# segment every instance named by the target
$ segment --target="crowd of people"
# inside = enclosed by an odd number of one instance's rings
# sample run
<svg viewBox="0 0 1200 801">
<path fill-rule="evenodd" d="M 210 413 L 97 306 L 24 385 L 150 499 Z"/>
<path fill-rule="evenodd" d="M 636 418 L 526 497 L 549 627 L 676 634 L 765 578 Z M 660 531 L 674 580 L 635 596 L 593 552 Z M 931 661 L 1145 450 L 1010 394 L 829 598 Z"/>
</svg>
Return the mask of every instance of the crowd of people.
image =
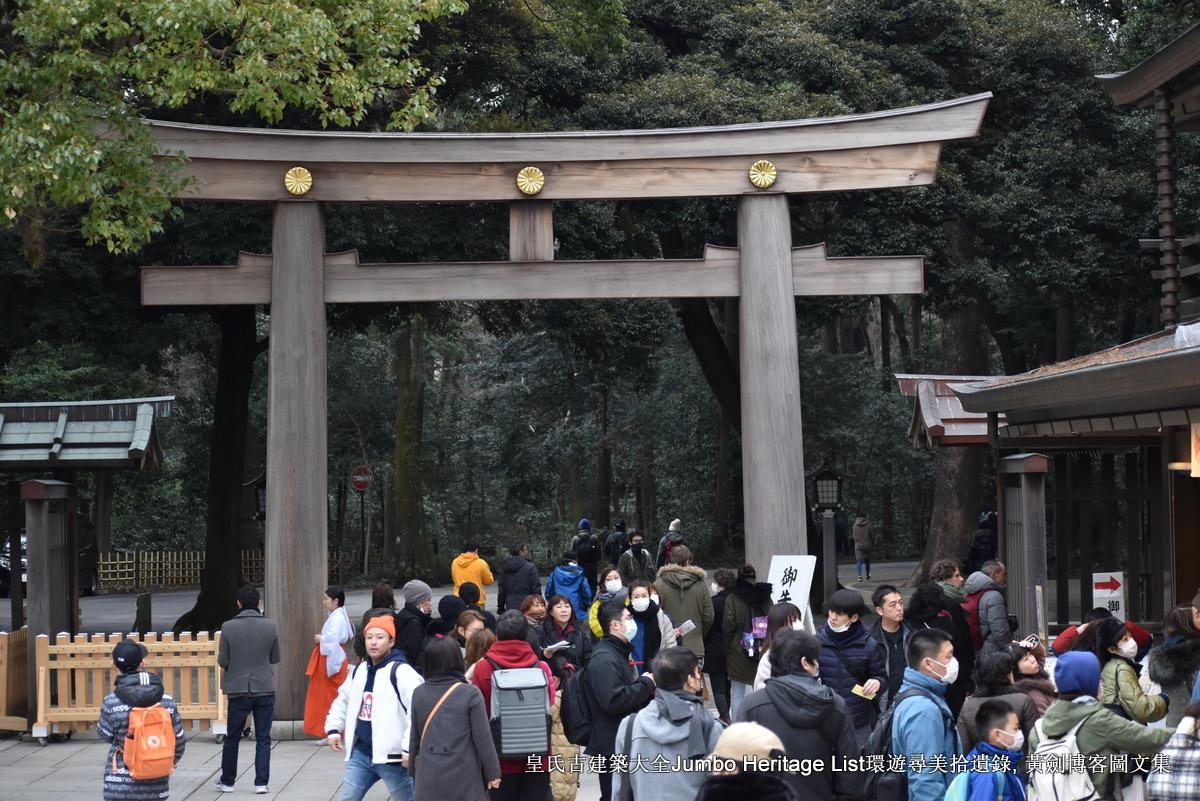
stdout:
<svg viewBox="0 0 1200 801">
<path fill-rule="evenodd" d="M 314 637 L 304 730 L 346 757 L 341 800 L 358 801 L 381 779 L 394 799 L 574 801 L 584 771 L 598 773 L 602 801 L 801 799 L 912 801 L 1062 799 L 1200 801 L 1200 596 L 1166 616 L 1164 642 L 1154 647 L 1146 630 L 1097 608 L 1053 642 L 1053 676 L 1047 670 L 1048 650 L 1036 636 L 1021 638 L 1005 604 L 1006 570 L 992 559 L 965 577 L 954 561 L 939 561 L 907 602 L 897 586 L 879 585 L 870 598 L 876 621 L 860 591 L 838 588 L 825 602 L 827 621 L 815 630 L 799 605 L 775 602 L 753 565 L 707 571 L 698 565 L 677 519 L 652 553 L 642 532 L 619 529 L 602 542 L 585 518 L 568 551 L 543 584 L 525 546 L 514 545 L 495 576 L 473 542 L 451 564 L 455 590 L 434 608 L 432 588 L 417 579 L 402 585 L 399 606 L 391 585 L 380 583 L 357 626 L 348 617 L 341 587 L 325 590 L 326 624 Z M 260 613 L 257 592 L 249 586 L 238 593 L 239 613 L 223 627 L 219 658 L 230 718 L 216 790 L 233 791 L 239 742 L 248 719 L 255 720 L 255 791 L 268 792 L 273 665 L 280 658 L 274 624 Z M 140 670 L 141 647 L 125 641 L 113 653 L 121 675 L 103 708 L 99 732 L 115 744 L 105 776 L 105 799 L 166 798 L 166 778 L 131 773 L 121 751 L 135 710 L 156 705 L 167 711 L 161 726 L 176 728 L 172 760 L 184 753 L 178 714 L 156 677 Z M 496 614 L 487 611 L 487 588 L 495 583 Z"/>
</svg>

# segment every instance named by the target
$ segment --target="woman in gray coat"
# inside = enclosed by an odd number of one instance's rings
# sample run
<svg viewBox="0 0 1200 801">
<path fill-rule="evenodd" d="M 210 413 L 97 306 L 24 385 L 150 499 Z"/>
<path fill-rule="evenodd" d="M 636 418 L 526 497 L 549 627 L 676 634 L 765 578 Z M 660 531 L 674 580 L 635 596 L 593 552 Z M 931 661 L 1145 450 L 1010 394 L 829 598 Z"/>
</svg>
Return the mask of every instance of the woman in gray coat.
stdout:
<svg viewBox="0 0 1200 801">
<path fill-rule="evenodd" d="M 414 779 L 414 796 L 422 801 L 488 801 L 488 790 L 500 787 L 501 771 L 482 695 L 478 689 L 463 679 L 464 665 L 460 648 L 455 640 L 447 638 L 432 641 L 424 651 L 426 681 L 415 689 L 412 697 L 409 772 Z"/>
</svg>

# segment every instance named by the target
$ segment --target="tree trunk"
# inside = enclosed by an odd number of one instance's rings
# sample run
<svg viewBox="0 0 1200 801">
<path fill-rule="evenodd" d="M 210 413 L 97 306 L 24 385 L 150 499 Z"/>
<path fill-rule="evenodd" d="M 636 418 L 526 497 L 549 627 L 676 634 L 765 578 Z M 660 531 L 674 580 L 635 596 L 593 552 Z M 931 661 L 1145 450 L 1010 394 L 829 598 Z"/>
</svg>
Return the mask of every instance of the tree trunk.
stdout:
<svg viewBox="0 0 1200 801">
<path fill-rule="evenodd" d="M 231 306 L 212 311 L 220 332 L 220 345 L 217 367 L 217 381 L 209 448 L 205 560 L 200 591 L 194 606 L 174 623 L 173 631 L 217 631 L 223 622 L 236 614 L 235 595 L 241 584 L 241 525 L 243 478 L 245 463 L 249 398 L 258 348 L 256 341 L 255 306 Z"/>
<path fill-rule="evenodd" d="M 656 499 L 655 452 L 653 441 L 649 439 L 644 445 L 639 454 L 637 497 L 637 512 L 638 526 L 645 536 L 648 542 L 652 540 L 651 534 L 656 530 Z"/>
<path fill-rule="evenodd" d="M 1074 354 L 1074 307 L 1072 298 L 1064 292 L 1060 292 L 1056 297 L 1056 361 L 1064 361 L 1071 358 Z"/>
<path fill-rule="evenodd" d="M 926 580 L 932 562 L 942 558 L 953 558 L 961 562 L 966 555 L 970 536 L 974 529 L 980 507 L 982 475 L 985 460 L 990 456 L 990 450 L 979 446 L 939 447 L 936 452 L 933 509 L 923 557 L 910 580 L 915 584 Z M 979 375 L 986 367 L 986 355 L 980 333 L 981 320 L 976 305 L 972 303 L 942 316 L 943 373 L 949 375 Z"/>
<path fill-rule="evenodd" d="M 699 298 L 689 298 L 675 301 L 677 315 L 682 322 L 686 338 L 695 354 L 703 374 L 721 408 L 736 430 L 740 430 L 740 385 L 736 364 L 711 314 L 707 300 Z"/>
<path fill-rule="evenodd" d="M 423 323 L 419 317 L 411 316 L 399 326 L 393 338 L 393 367 L 397 388 L 397 404 L 395 428 L 394 487 L 396 510 L 395 549 L 392 567 L 393 579 L 397 582 L 415 577 L 430 578 L 432 573 L 424 516 L 422 471 L 425 373 L 424 366 L 424 336 Z"/>
<path fill-rule="evenodd" d="M 891 322 L 890 318 L 891 300 L 882 295 L 879 299 L 880 319 L 880 339 L 881 389 L 885 394 L 891 391 L 893 385 L 891 347 Z M 890 507 L 890 492 L 887 500 Z"/>
<path fill-rule="evenodd" d="M 609 391 L 606 383 L 600 392 L 598 412 L 600 424 L 600 440 L 597 453 L 596 493 L 594 514 L 596 518 L 594 522 L 604 531 L 611 527 L 612 492 L 612 467 L 608 436 L 609 420 Z"/>
<path fill-rule="evenodd" d="M 913 356 L 913 365 L 911 369 L 918 372 L 923 357 L 922 350 L 922 318 L 923 308 L 922 295 L 912 295 L 910 299 L 911 348 Z"/>
<path fill-rule="evenodd" d="M 731 468 L 732 457 L 731 450 L 731 427 L 725 413 L 719 413 L 717 422 L 718 446 L 717 455 L 714 518 L 718 531 L 723 535 L 729 535 L 731 527 L 731 513 L 732 491 Z"/>
</svg>

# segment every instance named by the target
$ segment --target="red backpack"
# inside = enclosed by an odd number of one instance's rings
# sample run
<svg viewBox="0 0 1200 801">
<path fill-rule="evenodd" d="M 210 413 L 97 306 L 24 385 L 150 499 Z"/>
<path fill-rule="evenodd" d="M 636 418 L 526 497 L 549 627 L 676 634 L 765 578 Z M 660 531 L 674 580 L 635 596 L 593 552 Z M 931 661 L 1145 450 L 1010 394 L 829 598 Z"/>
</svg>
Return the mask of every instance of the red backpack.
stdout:
<svg viewBox="0 0 1200 801">
<path fill-rule="evenodd" d="M 126 737 L 121 751 L 131 777 L 136 780 L 162 779 L 171 775 L 174 765 L 176 739 L 171 713 L 159 704 L 149 707 L 131 709 Z M 114 753 L 113 759 L 115 772 L 116 757 Z"/>
<path fill-rule="evenodd" d="M 984 589 L 966 596 L 961 606 L 965 614 L 976 653 L 982 648 L 984 642 L 979 623 L 979 607 L 982 596 L 988 589 Z"/>
</svg>

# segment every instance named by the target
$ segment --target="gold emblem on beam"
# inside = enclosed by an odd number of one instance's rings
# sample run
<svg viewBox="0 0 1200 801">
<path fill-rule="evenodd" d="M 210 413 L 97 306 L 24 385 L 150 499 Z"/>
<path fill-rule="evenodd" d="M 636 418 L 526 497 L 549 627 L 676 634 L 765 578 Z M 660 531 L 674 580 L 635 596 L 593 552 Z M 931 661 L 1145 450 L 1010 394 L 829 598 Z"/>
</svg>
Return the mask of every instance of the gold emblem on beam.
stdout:
<svg viewBox="0 0 1200 801">
<path fill-rule="evenodd" d="M 516 184 L 518 188 L 523 194 L 532 196 L 541 192 L 545 184 L 545 176 L 542 170 L 535 166 L 527 166 L 518 171 L 516 178 Z"/>
<path fill-rule="evenodd" d="M 309 170 L 301 166 L 296 166 L 287 170 L 284 176 L 284 185 L 288 192 L 298 196 L 306 194 L 312 188 L 313 182 L 312 175 Z"/>
<path fill-rule="evenodd" d="M 764 189 L 771 187 L 777 180 L 777 170 L 775 165 L 771 161 L 765 160 L 758 160 L 751 165 L 748 172 L 749 181 L 757 188 Z"/>
</svg>

